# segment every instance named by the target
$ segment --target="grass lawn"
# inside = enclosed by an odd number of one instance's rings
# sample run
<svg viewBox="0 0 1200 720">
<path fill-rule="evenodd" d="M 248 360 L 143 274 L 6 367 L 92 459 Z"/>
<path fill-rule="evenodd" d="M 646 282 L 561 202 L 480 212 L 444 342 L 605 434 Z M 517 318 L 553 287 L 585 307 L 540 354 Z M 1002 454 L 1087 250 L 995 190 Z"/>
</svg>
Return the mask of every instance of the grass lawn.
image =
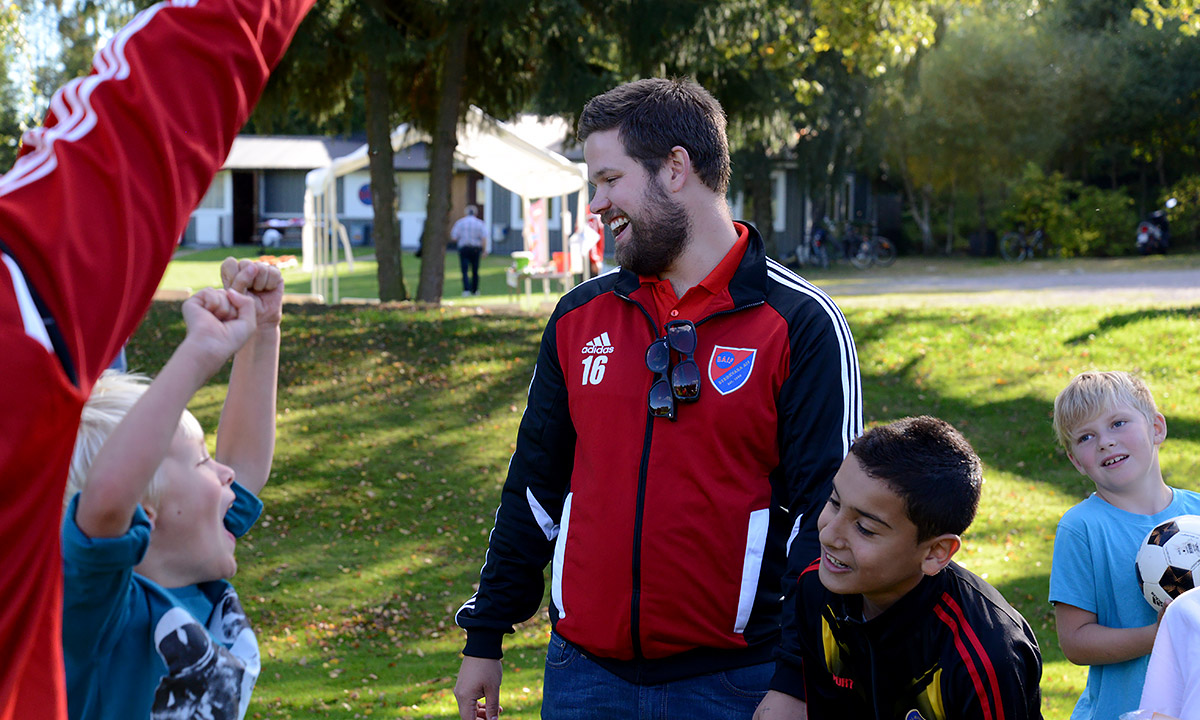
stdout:
<svg viewBox="0 0 1200 720">
<path fill-rule="evenodd" d="M 240 546 L 237 585 L 258 632 L 265 663 L 249 716 L 267 718 L 456 718 L 452 689 L 462 638 L 451 617 L 477 580 L 545 316 L 459 307 L 416 309 L 406 305 L 296 306 L 285 317 L 275 473 L 263 495 L 267 514 Z M 945 418 L 965 432 L 985 462 L 986 485 L 980 512 L 957 559 L 995 584 L 1028 619 L 1042 644 L 1044 712 L 1048 719 L 1067 718 L 1087 672 L 1062 659 L 1047 593 L 1054 529 L 1059 516 L 1092 489 L 1056 447 L 1050 426 L 1052 396 L 1077 372 L 1089 368 L 1136 369 L 1150 382 L 1170 427 L 1161 462 L 1169 484 L 1200 491 L 1200 307 L 905 307 L 886 298 L 848 298 L 842 304 L 857 339 L 869 424 L 925 412 Z M 543 611 L 506 642 L 503 702 L 506 718 L 538 718 L 543 655 L 548 625 Z M 177 303 L 156 303 L 128 349 L 132 368 L 156 372 L 183 334 Z M 227 375 L 221 375 L 199 394 L 191 406 L 209 433 L 215 428 Z M 505 261 L 498 262 L 501 295 Z M 447 285 L 458 288 L 456 268 Z"/>
<path fill-rule="evenodd" d="M 219 267 L 221 260 L 228 256 L 255 258 L 264 252 L 263 248 L 253 247 L 196 249 L 184 248 L 170 264 L 160 284 L 160 288 L 196 290 L 219 282 Z M 445 259 L 444 290 L 445 302 L 450 305 L 469 304 L 473 306 L 503 304 L 509 301 L 509 289 L 505 282 L 505 269 L 513 262 L 508 255 L 490 255 L 482 259 L 480 269 L 480 297 L 461 298 L 462 287 L 461 272 L 457 252 L 449 250 Z M 339 295 L 344 299 L 378 298 L 377 264 L 369 249 L 366 255 L 356 259 L 352 272 L 344 262 L 338 266 Z M 294 294 L 310 294 L 312 290 L 310 274 L 298 268 L 283 269 L 287 292 Z M 402 257 L 402 268 L 409 297 L 415 297 L 419 281 L 420 259 L 407 252 Z M 299 254 L 299 248 L 275 248 L 265 251 L 275 255 Z M 542 296 L 538 295 L 528 301 L 531 307 Z M 561 283 L 556 286 L 561 292 Z"/>
</svg>

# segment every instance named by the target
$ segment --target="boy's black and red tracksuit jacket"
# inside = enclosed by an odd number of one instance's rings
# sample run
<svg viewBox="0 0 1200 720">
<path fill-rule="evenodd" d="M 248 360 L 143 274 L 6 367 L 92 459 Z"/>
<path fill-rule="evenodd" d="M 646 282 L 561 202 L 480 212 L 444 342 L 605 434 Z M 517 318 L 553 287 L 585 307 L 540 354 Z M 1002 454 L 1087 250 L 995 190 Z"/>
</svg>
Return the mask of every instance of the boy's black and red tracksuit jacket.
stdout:
<svg viewBox="0 0 1200 720">
<path fill-rule="evenodd" d="M 807 701 L 808 717 L 814 720 L 850 718 L 872 720 L 1041 720 L 1039 682 L 1043 664 L 1036 638 L 1028 623 L 990 584 L 952 562 L 937 575 L 924 577 L 920 584 L 877 617 L 863 621 L 861 595 L 837 595 L 824 588 L 818 576 L 817 560 L 801 574 L 796 602 L 797 632 L 786 632 L 772 688 Z"/>
<path fill-rule="evenodd" d="M 845 317 L 826 295 L 765 255 L 760 235 L 751 227 L 746 250 L 726 290 L 696 322 L 701 389 L 698 403 L 679 403 L 677 421 L 648 414 L 647 393 L 658 376 L 645 365 L 646 347 L 665 334 L 650 290 L 634 273 L 619 269 L 582 284 L 561 299 L 545 331 L 477 592 L 459 611 L 455 621 L 468 632 L 465 655 L 499 659 L 502 635 L 537 612 L 543 598 L 545 565 L 553 563 L 550 616 L 559 635 L 631 683 L 661 682 L 770 660 L 778 643 L 782 577 L 796 577 L 816 551 L 815 518 L 829 491 L 829 483 L 861 427 L 860 379 L 855 348 Z"/>
</svg>

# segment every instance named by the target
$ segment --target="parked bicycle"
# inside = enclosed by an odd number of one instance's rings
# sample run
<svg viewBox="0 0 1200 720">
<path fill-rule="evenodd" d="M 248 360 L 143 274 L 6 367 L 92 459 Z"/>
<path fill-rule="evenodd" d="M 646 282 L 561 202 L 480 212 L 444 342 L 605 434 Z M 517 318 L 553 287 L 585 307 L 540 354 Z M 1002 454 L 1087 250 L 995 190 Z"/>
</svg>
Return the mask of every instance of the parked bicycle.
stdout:
<svg viewBox="0 0 1200 720">
<path fill-rule="evenodd" d="M 873 234 L 868 236 L 861 233 L 853 224 L 846 223 L 844 232 L 839 236 L 833 223 L 827 219 L 814 229 L 809 240 L 808 257 L 811 264 L 826 268 L 839 260 L 847 260 L 857 269 L 865 269 L 874 263 L 884 267 L 891 265 L 897 256 L 895 246 L 889 239 Z"/>
<path fill-rule="evenodd" d="M 1047 238 L 1041 227 L 1028 234 L 1022 226 L 1016 230 L 1007 233 L 1000 239 L 999 248 L 1001 256 L 1006 260 L 1012 262 L 1019 262 L 1037 255 L 1045 255 L 1047 248 Z"/>
<path fill-rule="evenodd" d="M 869 238 L 856 236 L 848 240 L 851 251 L 850 261 L 853 266 L 859 269 L 866 269 L 875 264 L 884 267 L 890 266 L 896 259 L 896 250 L 894 244 L 888 239 L 878 235 L 874 235 Z"/>
</svg>

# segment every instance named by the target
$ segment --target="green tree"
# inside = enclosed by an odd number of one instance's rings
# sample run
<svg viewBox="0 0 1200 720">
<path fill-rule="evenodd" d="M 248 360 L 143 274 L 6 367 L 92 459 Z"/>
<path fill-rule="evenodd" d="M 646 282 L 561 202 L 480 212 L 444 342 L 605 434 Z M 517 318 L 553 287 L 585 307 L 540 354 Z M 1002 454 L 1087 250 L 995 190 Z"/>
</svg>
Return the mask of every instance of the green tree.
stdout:
<svg viewBox="0 0 1200 720">
<path fill-rule="evenodd" d="M 362 0 L 330 0 L 317 4 L 302 23 L 287 53 L 271 79 L 247 128 L 252 132 L 348 134 L 361 128 L 366 128 L 374 221 L 373 238 L 378 264 L 377 277 L 381 300 L 407 300 L 409 295 L 403 279 L 398 222 L 396 215 L 396 190 L 390 134 L 398 119 L 402 89 L 396 78 L 411 64 L 413 47 L 382 14 L 388 7 Z"/>
<path fill-rule="evenodd" d="M 15 4 L 0 8 L 0 172 L 6 171 L 15 161 L 22 131 L 22 113 L 19 92 L 10 79 L 10 59 L 19 52 L 20 40 L 19 26 L 20 15 Z"/>
<path fill-rule="evenodd" d="M 394 210 L 390 147 L 381 128 L 394 126 L 398 117 L 430 135 L 430 186 L 416 299 L 424 302 L 439 303 L 442 294 L 445 250 L 448 242 L 450 195 L 457 126 L 471 103 L 494 116 L 509 117 L 526 105 L 543 79 L 546 57 L 565 61 L 559 71 L 583 66 L 579 49 L 588 43 L 573 42 L 583 8 L 565 0 L 545 0 L 526 5 L 495 0 L 443 0 L 439 2 L 398 4 L 379 0 L 330 0 L 311 12 L 260 105 L 259 126 L 282 121 L 295 122 L 298 108 L 327 128 L 348 117 L 366 124 L 372 172 L 381 299 L 407 299 L 407 293 L 400 279 L 399 239 L 387 228 L 394 223 Z M 366 88 L 355 96 L 354 88 Z"/>
<path fill-rule="evenodd" d="M 966 193 L 975 198 L 980 230 L 987 231 L 991 198 L 1012 178 L 1018 175 L 1027 161 L 1046 163 L 1062 141 L 1061 93 L 1065 91 L 1061 77 L 1047 60 L 1051 48 L 1047 37 L 1030 21 L 978 16 L 956 23 L 936 49 L 923 58 L 915 84 L 883 97 L 879 118 L 894 133 L 886 154 L 902 179 L 909 203 L 920 222 L 926 251 L 932 248 L 932 230 L 927 205 L 934 191 L 948 199 L 947 253 L 952 247 L 954 231 L 954 201 L 957 194 Z"/>
<path fill-rule="evenodd" d="M 1161 31 L 1174 23 L 1180 32 L 1189 36 L 1197 36 L 1200 32 L 1200 0 L 1145 0 L 1131 10 L 1131 15 L 1135 21 L 1143 25 L 1149 25 Z"/>
</svg>

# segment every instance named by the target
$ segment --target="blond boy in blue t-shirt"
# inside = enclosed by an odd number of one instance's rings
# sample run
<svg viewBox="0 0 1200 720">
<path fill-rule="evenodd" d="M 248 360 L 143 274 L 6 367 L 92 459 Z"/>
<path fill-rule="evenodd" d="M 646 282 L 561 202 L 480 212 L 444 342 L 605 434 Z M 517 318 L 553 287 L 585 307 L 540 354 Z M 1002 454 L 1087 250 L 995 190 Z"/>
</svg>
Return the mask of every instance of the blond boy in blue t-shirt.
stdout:
<svg viewBox="0 0 1200 720">
<path fill-rule="evenodd" d="M 1050 582 L 1050 601 L 1054 604 L 1060 645 L 1067 659 L 1078 665 L 1090 665 L 1087 684 L 1071 715 L 1072 720 L 1116 720 L 1121 713 L 1137 709 L 1159 616 L 1141 596 L 1135 570 L 1135 556 L 1142 540 L 1153 527 L 1180 514 L 1200 514 L 1200 494 L 1166 486 L 1159 465 L 1159 447 L 1167 435 L 1166 423 L 1145 383 L 1128 373 L 1090 371 L 1077 375 L 1054 401 L 1054 428 L 1074 467 L 1093 481 L 1097 491 L 1065 513 L 1057 528 Z"/>
</svg>

